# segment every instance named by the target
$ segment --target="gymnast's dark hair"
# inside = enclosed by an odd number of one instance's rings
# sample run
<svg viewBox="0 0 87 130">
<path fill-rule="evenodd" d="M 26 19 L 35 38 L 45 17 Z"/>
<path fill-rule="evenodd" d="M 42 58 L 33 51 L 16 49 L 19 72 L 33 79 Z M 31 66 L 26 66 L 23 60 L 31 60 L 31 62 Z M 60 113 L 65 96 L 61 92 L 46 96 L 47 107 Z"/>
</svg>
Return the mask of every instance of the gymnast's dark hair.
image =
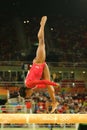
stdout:
<svg viewBox="0 0 87 130">
<path fill-rule="evenodd" d="M 21 97 L 25 98 L 26 94 L 25 89 L 26 91 L 26 87 L 22 87 L 19 89 L 19 93 Z"/>
</svg>

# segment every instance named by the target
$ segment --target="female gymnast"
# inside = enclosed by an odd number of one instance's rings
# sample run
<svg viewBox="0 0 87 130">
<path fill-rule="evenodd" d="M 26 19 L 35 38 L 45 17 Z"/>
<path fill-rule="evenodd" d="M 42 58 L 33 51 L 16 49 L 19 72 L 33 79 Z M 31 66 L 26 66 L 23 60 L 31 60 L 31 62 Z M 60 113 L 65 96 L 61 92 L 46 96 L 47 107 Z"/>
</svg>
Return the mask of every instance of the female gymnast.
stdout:
<svg viewBox="0 0 87 130">
<path fill-rule="evenodd" d="M 45 63 L 46 57 L 45 45 L 44 34 L 44 30 L 47 19 L 47 16 L 43 16 L 41 19 L 40 24 L 40 28 L 38 34 L 38 40 L 39 42 L 36 53 L 36 57 L 34 58 L 32 66 L 30 70 L 29 70 L 25 79 L 25 86 L 27 87 L 24 87 L 20 88 L 20 92 L 19 90 L 20 96 L 28 98 L 26 97 L 30 97 L 35 90 L 37 88 L 42 86 L 43 89 L 43 85 L 45 87 L 47 87 L 49 95 L 52 101 L 52 108 L 51 113 L 53 113 L 54 112 L 56 108 L 59 103 L 56 101 L 55 94 L 55 90 L 53 86 L 60 86 L 60 85 L 56 83 L 51 81 L 50 78 L 50 73 L 49 68 L 46 62 Z"/>
</svg>

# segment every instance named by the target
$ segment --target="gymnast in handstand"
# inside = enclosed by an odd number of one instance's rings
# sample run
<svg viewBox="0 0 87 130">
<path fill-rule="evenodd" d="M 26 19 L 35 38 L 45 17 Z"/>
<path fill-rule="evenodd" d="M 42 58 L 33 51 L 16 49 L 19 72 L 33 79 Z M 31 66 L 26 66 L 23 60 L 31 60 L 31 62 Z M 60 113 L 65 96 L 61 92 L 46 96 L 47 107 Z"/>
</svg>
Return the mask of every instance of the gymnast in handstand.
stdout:
<svg viewBox="0 0 87 130">
<path fill-rule="evenodd" d="M 33 61 L 33 64 L 30 70 L 29 70 L 25 79 L 25 85 L 26 87 L 20 89 L 19 94 L 20 92 L 20 96 L 29 97 L 31 96 L 35 89 L 39 87 L 40 86 L 45 86 L 48 90 L 49 95 L 52 101 L 52 108 L 51 112 L 52 114 L 55 110 L 58 104 L 58 102 L 56 100 L 55 95 L 55 91 L 53 86 L 57 86 L 60 85 L 54 82 L 50 81 L 50 73 L 49 68 L 45 61 L 46 59 L 45 43 L 44 38 L 44 30 L 47 19 L 47 16 L 43 16 L 41 19 L 39 32 L 38 33 L 38 40 L 39 42 L 38 47 L 36 52 L 36 56 Z"/>
</svg>

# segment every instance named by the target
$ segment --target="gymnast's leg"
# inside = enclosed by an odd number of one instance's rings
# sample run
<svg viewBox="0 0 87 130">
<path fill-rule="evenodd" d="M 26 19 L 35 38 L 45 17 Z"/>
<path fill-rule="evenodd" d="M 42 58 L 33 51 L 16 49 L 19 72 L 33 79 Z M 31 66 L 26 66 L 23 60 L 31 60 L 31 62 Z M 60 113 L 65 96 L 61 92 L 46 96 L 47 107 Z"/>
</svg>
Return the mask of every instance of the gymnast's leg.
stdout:
<svg viewBox="0 0 87 130">
<path fill-rule="evenodd" d="M 46 58 L 45 44 L 44 39 L 44 28 L 47 20 L 47 16 L 43 16 L 41 19 L 39 32 L 38 33 L 38 40 L 39 42 L 38 47 L 36 52 L 36 56 L 34 60 L 32 61 L 35 63 L 44 63 Z"/>
<path fill-rule="evenodd" d="M 59 104 L 56 100 L 55 95 L 55 90 L 53 86 L 49 85 L 47 85 L 49 95 L 52 101 L 52 108 L 51 113 L 53 113 L 58 105 Z M 43 78 L 47 80 L 50 80 L 50 72 L 47 64 L 46 63 L 43 73 Z"/>
</svg>

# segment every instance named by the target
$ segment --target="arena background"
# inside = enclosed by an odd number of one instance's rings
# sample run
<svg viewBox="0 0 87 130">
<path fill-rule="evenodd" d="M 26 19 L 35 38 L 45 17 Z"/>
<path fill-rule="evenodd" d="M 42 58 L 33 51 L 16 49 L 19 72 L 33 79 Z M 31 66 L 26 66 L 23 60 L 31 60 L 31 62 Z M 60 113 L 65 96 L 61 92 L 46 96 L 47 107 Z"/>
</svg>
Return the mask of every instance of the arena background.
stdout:
<svg viewBox="0 0 87 130">
<path fill-rule="evenodd" d="M 36 50 L 38 43 L 37 34 L 39 27 L 39 23 L 42 15 L 47 15 L 48 19 L 45 29 L 45 37 L 47 56 L 46 61 L 49 66 L 51 74 L 51 78 L 52 80 L 61 84 L 61 88 L 55 87 L 57 101 L 61 102 L 61 106 L 57 108 L 56 113 L 87 113 L 87 10 L 86 6 L 87 4 L 86 0 L 69 0 L 41 1 L 15 0 L 1 0 L 0 3 L 0 114 L 7 113 L 45 113 L 44 103 L 48 98 L 49 95 L 45 89 L 42 91 L 39 89 L 35 92 L 31 98 L 24 101 L 23 99 L 19 100 L 19 98 L 14 98 L 17 94 L 18 91 L 21 86 L 24 86 L 24 81 L 27 71 L 30 67 L 32 63 L 32 59 L 34 58 Z M 51 125 L 38 125 L 32 124 L 34 125 L 24 124 L 19 125 L 17 124 L 1 124 L 1 129 L 11 129 L 21 130 L 19 129 L 46 130 L 48 129 L 53 130 L 76 130 L 79 124 L 62 124 L 58 125 L 54 124 L 52 128 Z M 35 108 L 35 105 L 38 106 L 38 109 Z"/>
</svg>

